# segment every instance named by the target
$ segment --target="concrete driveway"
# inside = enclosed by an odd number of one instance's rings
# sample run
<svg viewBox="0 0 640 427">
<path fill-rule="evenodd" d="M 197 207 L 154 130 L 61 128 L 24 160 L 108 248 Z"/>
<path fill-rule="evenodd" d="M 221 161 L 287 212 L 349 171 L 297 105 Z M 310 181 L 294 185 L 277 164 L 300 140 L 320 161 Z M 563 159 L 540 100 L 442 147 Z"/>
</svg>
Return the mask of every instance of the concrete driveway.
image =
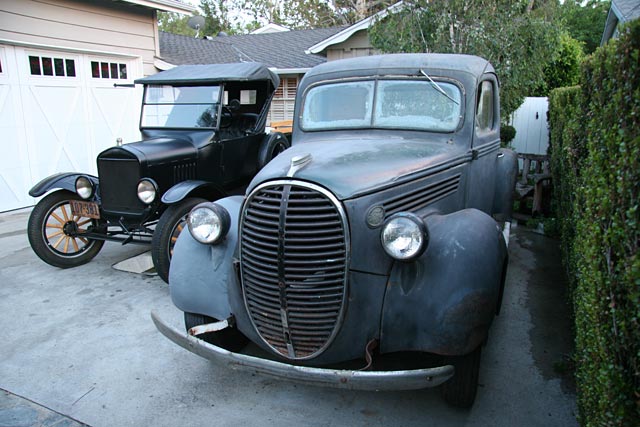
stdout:
<svg viewBox="0 0 640 427">
<path fill-rule="evenodd" d="M 575 397 L 569 380 L 558 373 L 572 347 L 557 242 L 517 227 L 513 230 L 510 251 L 510 264 L 502 313 L 493 324 L 490 340 L 483 352 L 479 391 L 474 407 L 469 411 L 450 408 L 441 399 L 437 389 L 402 392 L 356 392 L 300 386 L 221 368 L 172 344 L 155 330 L 148 313 L 156 308 L 164 319 L 182 328 L 182 314 L 171 303 L 166 285 L 156 277 L 117 271 L 111 265 L 147 250 L 143 247 L 107 243 L 92 263 L 66 271 L 44 264 L 30 249 L 26 234 L 28 212 L 0 213 L 0 390 L 0 425 L 79 425 L 72 420 L 94 426 L 194 426 L 203 425 L 354 426 L 575 426 Z"/>
</svg>

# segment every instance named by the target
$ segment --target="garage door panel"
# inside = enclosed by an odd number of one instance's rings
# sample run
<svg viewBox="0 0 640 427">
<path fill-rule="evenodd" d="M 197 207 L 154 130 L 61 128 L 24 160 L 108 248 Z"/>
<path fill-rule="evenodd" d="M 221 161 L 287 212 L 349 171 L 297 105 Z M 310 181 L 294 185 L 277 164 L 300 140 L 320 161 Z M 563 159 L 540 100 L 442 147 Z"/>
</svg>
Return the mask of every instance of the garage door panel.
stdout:
<svg viewBox="0 0 640 427">
<path fill-rule="evenodd" d="M 28 168 L 24 167 L 28 162 L 24 131 L 21 116 L 15 113 L 21 110 L 18 96 L 14 93 L 19 91 L 15 88 L 7 84 L 0 86 L 0 129 L 2 153 L 0 157 L 0 212 L 31 204 L 32 200 L 24 189 L 30 188 L 31 178 Z"/>
<path fill-rule="evenodd" d="M 88 139 L 87 126 L 87 116 L 82 103 L 82 89 L 75 87 L 60 87 L 32 86 L 23 91 L 23 101 L 26 107 L 25 121 L 29 143 L 29 151 L 31 162 L 31 174 L 36 179 L 40 179 L 55 173 L 67 171 L 81 171 L 86 164 L 89 157 L 89 148 L 86 143 Z"/>
<path fill-rule="evenodd" d="M 114 145 L 119 136 L 127 143 L 139 139 L 138 123 L 141 92 L 140 88 L 116 86 L 131 83 L 141 75 L 141 60 L 128 57 L 87 55 L 56 50 L 45 50 L 0 44 L 0 127 L 3 155 L 0 159 L 0 212 L 33 205 L 34 199 L 28 196 L 28 190 L 39 180 L 60 172 L 79 172 L 97 174 L 96 157 L 99 152 Z M 94 63 L 99 65 L 99 73 L 94 72 Z"/>
<path fill-rule="evenodd" d="M 92 121 L 92 125 L 90 129 L 94 143 L 94 148 L 97 153 L 116 144 L 116 138 L 122 138 L 123 142 L 132 142 L 139 139 L 138 125 L 140 104 L 140 91 L 133 88 L 115 88 L 95 87 L 90 89 L 89 110 Z"/>
</svg>

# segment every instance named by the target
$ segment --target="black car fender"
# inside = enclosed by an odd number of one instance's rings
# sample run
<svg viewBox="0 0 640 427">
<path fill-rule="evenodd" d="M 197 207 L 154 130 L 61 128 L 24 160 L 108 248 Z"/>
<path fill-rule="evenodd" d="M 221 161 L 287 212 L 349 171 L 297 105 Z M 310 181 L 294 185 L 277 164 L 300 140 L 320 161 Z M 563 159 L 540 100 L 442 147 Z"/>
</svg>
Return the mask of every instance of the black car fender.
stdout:
<svg viewBox="0 0 640 427">
<path fill-rule="evenodd" d="M 205 245 L 195 240 L 188 231 L 181 233 L 175 245 L 169 272 L 169 278 L 171 298 L 177 307 L 184 312 L 195 313 L 209 316 L 218 319 L 227 319 L 232 311 L 229 301 L 228 292 L 233 283 L 237 284 L 237 276 L 234 268 L 233 261 L 238 239 L 238 228 L 233 219 L 238 218 L 243 197 L 239 196 L 233 196 L 216 201 L 217 204 L 225 208 L 229 213 L 233 221 L 226 238 L 217 245 Z"/>
<path fill-rule="evenodd" d="M 99 181 L 97 177 L 92 175 L 72 172 L 67 172 L 65 173 L 58 173 L 45 178 L 40 181 L 29 190 L 29 195 L 32 197 L 38 197 L 53 189 L 62 189 L 70 191 L 74 193 L 76 192 L 75 183 L 78 177 L 84 176 L 91 180 L 95 187 L 97 187 Z"/>
<path fill-rule="evenodd" d="M 422 351 L 445 355 L 463 355 L 472 351 L 485 340 L 498 306 L 507 250 L 503 235 L 495 220 L 485 213 L 476 209 L 467 209 L 446 215 L 430 215 L 425 220 L 430 238 L 429 244 L 423 255 L 411 262 L 395 262 L 390 274 L 383 305 L 380 348 L 382 352 L 407 351 Z"/>
<path fill-rule="evenodd" d="M 290 148 L 291 144 L 284 134 L 277 132 L 273 132 L 266 135 L 265 136 L 260 145 L 258 153 L 258 169 L 260 170 L 278 154 L 277 146 L 280 145 L 286 148 Z"/>
<path fill-rule="evenodd" d="M 162 196 L 161 201 L 166 204 L 169 205 L 177 203 L 190 196 L 197 197 L 201 197 L 210 200 L 214 200 L 225 196 L 225 192 L 211 182 L 200 180 L 188 180 L 177 183 L 166 191 Z"/>
</svg>

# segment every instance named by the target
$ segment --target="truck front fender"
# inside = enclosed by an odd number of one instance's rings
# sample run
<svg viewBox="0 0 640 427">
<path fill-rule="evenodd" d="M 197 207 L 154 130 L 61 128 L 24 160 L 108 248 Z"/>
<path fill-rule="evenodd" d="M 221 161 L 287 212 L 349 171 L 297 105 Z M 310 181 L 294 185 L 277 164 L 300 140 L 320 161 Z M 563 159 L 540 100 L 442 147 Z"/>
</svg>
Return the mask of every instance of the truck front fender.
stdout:
<svg viewBox="0 0 640 427">
<path fill-rule="evenodd" d="M 234 253 L 238 240 L 238 227 L 236 221 L 239 216 L 243 196 L 231 196 L 215 202 L 227 210 L 232 219 L 232 223 L 226 238 L 217 245 L 205 245 L 195 240 L 188 231 L 181 233 L 174 248 L 169 269 L 169 288 L 173 302 L 179 309 L 187 313 L 203 314 L 219 320 L 228 318 L 231 311 L 229 303 L 229 288 L 234 282 L 237 286 L 237 279 L 233 265 Z"/>
<path fill-rule="evenodd" d="M 98 178 L 92 175 L 72 172 L 67 172 L 65 173 L 60 173 L 44 178 L 29 190 L 29 195 L 32 197 L 38 197 L 53 189 L 62 189 L 70 191 L 74 193 L 76 192 L 75 186 L 75 182 L 78 177 L 84 176 L 90 179 L 93 183 L 95 188 L 98 183 Z"/>
<path fill-rule="evenodd" d="M 164 193 L 161 199 L 162 202 L 168 205 L 178 203 L 188 196 L 201 197 L 210 200 L 214 200 L 224 196 L 225 192 L 213 184 L 207 181 L 197 180 L 187 180 L 176 184 Z"/>
<path fill-rule="evenodd" d="M 488 215 L 476 209 L 468 209 L 445 215 L 432 215 L 424 219 L 430 234 L 429 246 L 423 255 L 413 262 L 395 262 L 390 275 L 384 300 L 381 324 L 381 352 L 410 351 L 422 351 L 445 355 L 461 355 L 469 353 L 484 341 L 496 311 L 499 299 L 503 269 L 507 254 L 505 242 L 497 223 Z"/>
<path fill-rule="evenodd" d="M 225 240 L 216 245 L 205 245 L 195 240 L 188 231 L 181 233 L 176 243 L 171 261 L 169 273 L 170 292 L 172 300 L 177 307 L 184 312 L 195 313 L 209 316 L 219 320 L 228 318 L 232 311 L 229 301 L 229 286 L 238 285 L 233 263 L 234 255 L 238 239 L 238 227 L 233 221 Z M 239 214 L 242 202 L 242 196 L 232 196 L 215 202 L 225 208 L 233 219 L 239 218 Z"/>
</svg>

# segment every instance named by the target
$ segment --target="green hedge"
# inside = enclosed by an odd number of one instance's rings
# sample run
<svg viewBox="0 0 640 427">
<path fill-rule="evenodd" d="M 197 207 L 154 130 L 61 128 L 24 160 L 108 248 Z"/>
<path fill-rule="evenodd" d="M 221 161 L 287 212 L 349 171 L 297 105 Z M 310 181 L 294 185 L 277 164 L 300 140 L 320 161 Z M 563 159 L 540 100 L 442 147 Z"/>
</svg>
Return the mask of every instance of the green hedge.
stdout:
<svg viewBox="0 0 640 427">
<path fill-rule="evenodd" d="M 584 426 L 640 426 L 640 260 L 637 253 L 640 240 L 639 194 L 640 190 L 640 20 L 626 27 L 619 38 L 600 49 L 585 62 L 580 89 L 567 88 L 554 91 L 550 98 L 551 147 L 557 214 L 561 218 L 564 258 L 573 286 L 572 293 L 576 326 L 576 375 L 578 390 L 579 421 Z"/>
<path fill-rule="evenodd" d="M 572 294 L 575 287 L 574 274 L 576 267 L 573 257 L 573 239 L 570 237 L 575 235 L 575 227 L 574 208 L 579 205 L 576 195 L 579 173 L 582 169 L 582 163 L 586 155 L 586 135 L 584 131 L 580 87 L 576 86 L 553 90 L 549 96 L 549 107 L 551 170 L 553 176 L 554 194 L 554 209 L 559 223 L 560 233 L 563 238 L 561 244 L 563 263 L 566 268 Z"/>
</svg>

